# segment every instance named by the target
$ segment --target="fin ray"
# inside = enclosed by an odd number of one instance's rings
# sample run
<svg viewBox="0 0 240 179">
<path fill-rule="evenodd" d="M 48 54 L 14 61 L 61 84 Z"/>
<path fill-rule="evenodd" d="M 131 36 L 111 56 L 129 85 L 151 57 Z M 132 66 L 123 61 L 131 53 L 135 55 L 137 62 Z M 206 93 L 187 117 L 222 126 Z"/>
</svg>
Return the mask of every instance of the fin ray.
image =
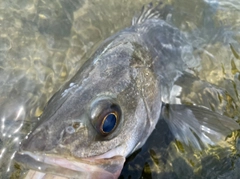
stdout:
<svg viewBox="0 0 240 179">
<path fill-rule="evenodd" d="M 170 129 L 175 137 L 180 141 L 184 142 L 188 145 L 190 144 L 196 148 L 200 150 L 207 145 L 216 145 L 219 141 L 224 141 L 227 136 L 233 131 L 239 129 L 239 124 L 232 119 L 225 116 L 221 115 L 206 108 L 196 106 L 192 106 L 175 104 L 171 104 L 169 105 L 167 104 L 163 106 L 162 115 L 165 120 L 168 124 Z"/>
<path fill-rule="evenodd" d="M 139 16 L 135 16 L 132 20 L 132 25 L 139 24 L 140 24 L 146 21 L 147 19 L 160 18 L 161 16 L 160 8 L 159 8 L 162 4 L 162 2 L 158 2 L 158 3 L 155 7 L 152 2 L 147 5 L 148 6 L 143 6 L 141 12 Z"/>
</svg>

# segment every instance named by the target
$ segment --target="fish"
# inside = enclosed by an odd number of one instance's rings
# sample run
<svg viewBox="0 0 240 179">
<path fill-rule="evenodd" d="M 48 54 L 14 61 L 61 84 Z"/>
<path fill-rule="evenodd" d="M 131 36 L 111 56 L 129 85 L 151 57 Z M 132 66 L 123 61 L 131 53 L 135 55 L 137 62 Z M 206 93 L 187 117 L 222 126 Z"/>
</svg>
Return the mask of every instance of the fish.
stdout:
<svg viewBox="0 0 240 179">
<path fill-rule="evenodd" d="M 187 62 L 183 57 L 186 52 L 192 52 L 193 48 L 187 37 L 180 30 L 161 18 L 161 3 L 155 6 L 151 3 L 142 8 L 140 15 L 133 17 L 131 26 L 120 31 L 105 40 L 96 51 L 83 65 L 71 80 L 66 83 L 49 101 L 39 119 L 38 123 L 21 143 L 19 150 L 15 155 L 15 161 L 26 168 L 31 169 L 31 173 L 27 173 L 26 178 L 46 177 L 73 178 L 118 178 L 121 172 L 126 158 L 143 146 L 155 128 L 159 120 L 165 120 L 171 132 L 177 140 L 201 150 L 210 145 L 216 145 L 227 137 L 231 132 L 239 129 L 239 124 L 233 119 L 211 110 L 206 107 L 193 104 L 181 104 L 178 98 L 180 92 L 189 87 L 178 85 L 185 78 L 190 83 L 198 82 L 204 88 L 208 87 L 214 91 L 218 90 L 214 85 L 200 79 L 193 74 Z"/>
</svg>

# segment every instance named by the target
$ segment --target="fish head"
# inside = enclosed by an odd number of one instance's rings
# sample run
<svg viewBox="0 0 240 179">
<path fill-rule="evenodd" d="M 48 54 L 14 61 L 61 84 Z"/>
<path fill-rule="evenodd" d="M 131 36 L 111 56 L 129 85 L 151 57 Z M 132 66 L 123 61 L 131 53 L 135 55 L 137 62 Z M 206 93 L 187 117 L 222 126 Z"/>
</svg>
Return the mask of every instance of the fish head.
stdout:
<svg viewBox="0 0 240 179">
<path fill-rule="evenodd" d="M 124 162 L 122 159 L 126 157 L 143 145 L 155 127 L 161 111 L 161 102 L 160 93 L 157 80 L 152 69 L 152 58 L 147 49 L 138 39 L 137 35 L 125 34 L 106 41 L 94 55 L 87 61 L 73 78 L 59 91 L 54 95 L 45 108 L 38 125 L 34 129 L 21 144 L 21 151 L 30 153 L 34 155 L 55 156 L 80 160 L 97 160 L 108 159 L 121 156 L 121 161 L 118 165 L 122 167 Z"/>
</svg>

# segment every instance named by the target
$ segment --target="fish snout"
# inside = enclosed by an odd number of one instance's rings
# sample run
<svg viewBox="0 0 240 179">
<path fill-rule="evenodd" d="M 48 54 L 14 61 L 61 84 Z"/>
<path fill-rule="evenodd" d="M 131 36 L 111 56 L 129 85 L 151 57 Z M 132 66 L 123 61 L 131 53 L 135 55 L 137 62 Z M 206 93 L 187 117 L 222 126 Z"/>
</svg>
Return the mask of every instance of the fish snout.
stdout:
<svg viewBox="0 0 240 179">
<path fill-rule="evenodd" d="M 36 132 L 31 133 L 27 136 L 26 136 L 25 140 L 23 140 L 20 146 L 20 149 L 24 151 L 33 151 L 38 152 L 51 150 L 53 148 L 53 144 L 50 145 L 49 142 L 50 141 L 49 136 L 45 131 L 41 130 Z"/>
</svg>

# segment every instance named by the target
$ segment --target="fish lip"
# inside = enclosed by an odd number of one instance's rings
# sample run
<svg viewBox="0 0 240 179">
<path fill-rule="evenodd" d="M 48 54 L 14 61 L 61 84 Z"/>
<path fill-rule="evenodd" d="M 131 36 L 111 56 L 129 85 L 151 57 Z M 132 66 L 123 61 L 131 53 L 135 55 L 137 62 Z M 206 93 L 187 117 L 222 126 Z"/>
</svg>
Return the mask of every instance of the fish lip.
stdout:
<svg viewBox="0 0 240 179">
<path fill-rule="evenodd" d="M 56 156 L 58 155 L 39 154 L 27 151 L 18 151 L 15 156 L 15 161 L 24 165 L 24 161 L 26 158 L 31 161 L 29 165 L 27 165 L 26 169 L 31 169 L 36 170 L 41 172 L 50 173 L 66 177 L 74 178 L 73 175 L 78 177 L 80 173 L 80 175 L 85 177 L 87 176 L 91 178 L 98 178 L 100 174 L 103 178 L 117 178 L 120 174 L 124 164 L 125 160 L 125 156 L 116 156 L 109 158 L 103 158 L 96 156 L 85 158 L 67 158 Z M 63 170 L 63 174 L 58 172 L 65 169 L 67 174 Z"/>
</svg>

